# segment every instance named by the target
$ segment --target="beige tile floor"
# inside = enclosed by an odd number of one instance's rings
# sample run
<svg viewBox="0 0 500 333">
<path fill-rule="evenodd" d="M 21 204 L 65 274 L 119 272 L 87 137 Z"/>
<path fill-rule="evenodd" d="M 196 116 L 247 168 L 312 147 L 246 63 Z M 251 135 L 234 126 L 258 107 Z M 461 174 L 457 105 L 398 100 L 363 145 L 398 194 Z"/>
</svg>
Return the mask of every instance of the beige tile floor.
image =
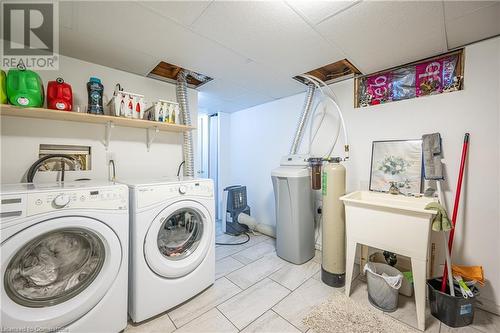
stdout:
<svg viewBox="0 0 500 333">
<path fill-rule="evenodd" d="M 131 333 L 210 332 L 308 332 L 301 319 L 317 305 L 325 301 L 332 293 L 343 292 L 343 289 L 334 289 L 322 283 L 320 277 L 320 252 L 312 260 L 302 265 L 293 265 L 277 257 L 275 250 L 275 243 L 273 239 L 263 235 L 255 235 L 244 245 L 216 246 L 216 281 L 214 285 L 187 302 L 152 319 L 137 325 L 130 324 L 124 332 Z M 478 310 L 473 325 L 460 329 L 451 329 L 442 324 L 427 312 L 426 324 L 427 328 L 426 332 L 437 333 L 479 333 L 500 332 L 500 317 Z M 410 326 L 416 327 L 415 303 L 413 299 L 401 296 L 399 308 L 395 313 L 386 314 Z M 351 297 L 355 300 L 368 306 L 366 284 L 359 279 L 355 280 Z M 217 242 L 234 243 L 244 239 L 222 234 L 219 229 L 217 236 Z"/>
</svg>

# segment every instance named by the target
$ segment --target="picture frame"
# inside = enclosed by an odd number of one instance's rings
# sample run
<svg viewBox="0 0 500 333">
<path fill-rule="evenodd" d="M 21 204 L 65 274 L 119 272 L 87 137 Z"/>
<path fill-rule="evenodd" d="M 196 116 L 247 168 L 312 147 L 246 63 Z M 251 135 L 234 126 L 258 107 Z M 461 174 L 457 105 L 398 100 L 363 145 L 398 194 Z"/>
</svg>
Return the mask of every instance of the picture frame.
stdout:
<svg viewBox="0 0 500 333">
<path fill-rule="evenodd" d="M 379 192 L 388 192 L 392 185 L 396 185 L 401 194 L 418 193 L 422 192 L 422 139 L 412 139 L 410 140 L 399 140 L 377 141 L 372 142 L 372 154 L 371 161 L 369 190 Z"/>
</svg>

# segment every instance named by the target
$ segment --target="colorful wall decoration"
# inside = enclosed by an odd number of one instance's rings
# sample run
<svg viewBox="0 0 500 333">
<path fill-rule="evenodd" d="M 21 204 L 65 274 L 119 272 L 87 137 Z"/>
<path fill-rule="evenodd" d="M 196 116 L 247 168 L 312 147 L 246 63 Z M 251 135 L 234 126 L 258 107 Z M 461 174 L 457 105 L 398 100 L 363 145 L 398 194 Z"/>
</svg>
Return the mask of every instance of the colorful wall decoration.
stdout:
<svg viewBox="0 0 500 333">
<path fill-rule="evenodd" d="M 443 93 L 462 89 L 463 77 L 463 49 L 440 56 L 396 68 L 391 70 L 383 71 L 357 78 L 355 85 L 355 107 L 363 107 L 407 99 Z"/>
</svg>

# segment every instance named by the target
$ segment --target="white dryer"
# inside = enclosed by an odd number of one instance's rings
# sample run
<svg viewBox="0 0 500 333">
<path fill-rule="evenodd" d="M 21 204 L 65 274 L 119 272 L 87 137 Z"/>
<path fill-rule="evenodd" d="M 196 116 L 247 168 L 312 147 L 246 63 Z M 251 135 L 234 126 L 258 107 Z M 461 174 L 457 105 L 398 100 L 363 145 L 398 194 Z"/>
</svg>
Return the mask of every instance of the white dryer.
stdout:
<svg viewBox="0 0 500 333">
<path fill-rule="evenodd" d="M 129 282 L 129 314 L 134 322 L 140 322 L 174 307 L 194 296 L 213 284 L 215 280 L 215 207 L 213 183 L 210 179 L 164 180 L 154 181 L 126 181 L 130 188 L 130 230 L 131 254 Z"/>
<path fill-rule="evenodd" d="M 70 332 L 119 332 L 127 326 L 128 231 L 128 190 L 126 186 L 107 183 L 69 182 L 64 183 L 37 185 L 29 184 L 1 185 L 1 217 L 0 221 L 1 243 L 1 330 L 24 331 L 60 330 Z"/>
</svg>

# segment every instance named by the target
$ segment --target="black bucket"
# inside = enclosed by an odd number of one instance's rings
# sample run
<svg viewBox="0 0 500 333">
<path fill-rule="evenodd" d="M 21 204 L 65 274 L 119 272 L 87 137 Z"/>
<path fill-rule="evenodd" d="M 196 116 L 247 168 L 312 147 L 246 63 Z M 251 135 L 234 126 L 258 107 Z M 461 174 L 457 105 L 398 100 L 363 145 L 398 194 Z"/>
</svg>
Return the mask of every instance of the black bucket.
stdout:
<svg viewBox="0 0 500 333">
<path fill-rule="evenodd" d="M 455 290 L 456 297 L 449 295 L 449 286 L 447 285 L 446 293 L 441 293 L 441 278 L 436 279 L 431 279 L 427 281 L 431 314 L 447 326 L 455 328 L 467 326 L 473 322 L 475 309 L 475 304 L 477 296 L 479 296 L 479 290 L 475 287 L 469 287 L 475 296 L 471 298 L 463 298 L 461 292 L 456 289 Z"/>
</svg>

